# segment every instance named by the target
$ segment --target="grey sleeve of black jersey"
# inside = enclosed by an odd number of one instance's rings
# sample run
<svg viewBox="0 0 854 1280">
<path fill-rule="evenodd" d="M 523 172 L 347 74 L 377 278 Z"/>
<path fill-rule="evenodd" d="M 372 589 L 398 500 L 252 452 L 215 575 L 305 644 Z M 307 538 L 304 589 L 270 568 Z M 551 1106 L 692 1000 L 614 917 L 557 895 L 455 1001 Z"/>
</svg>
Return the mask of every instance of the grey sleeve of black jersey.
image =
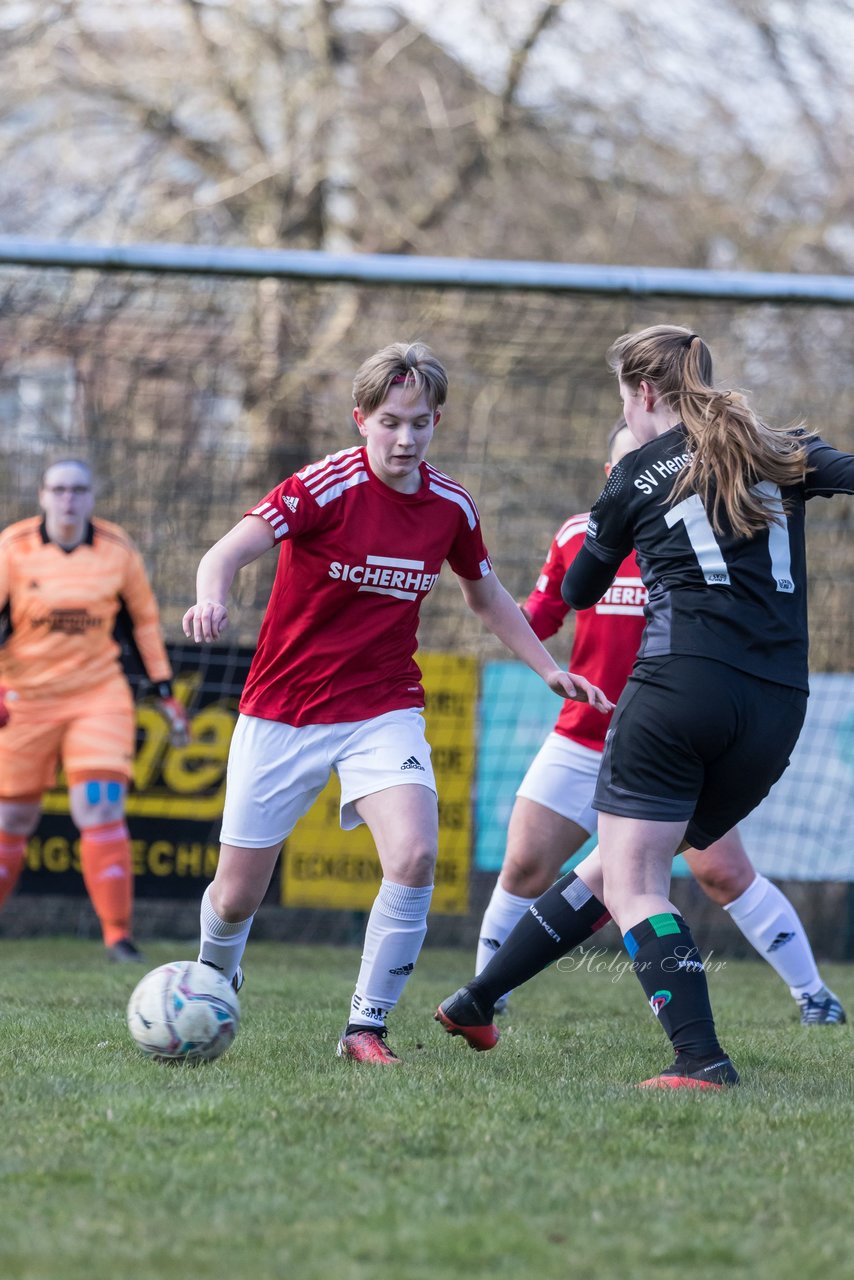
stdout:
<svg viewBox="0 0 854 1280">
<path fill-rule="evenodd" d="M 838 494 L 854 494 L 854 455 L 841 452 L 820 438 L 816 437 L 808 442 L 807 448 L 808 462 L 808 469 L 805 481 L 805 495 L 807 499 L 817 496 L 829 497 Z"/>
</svg>

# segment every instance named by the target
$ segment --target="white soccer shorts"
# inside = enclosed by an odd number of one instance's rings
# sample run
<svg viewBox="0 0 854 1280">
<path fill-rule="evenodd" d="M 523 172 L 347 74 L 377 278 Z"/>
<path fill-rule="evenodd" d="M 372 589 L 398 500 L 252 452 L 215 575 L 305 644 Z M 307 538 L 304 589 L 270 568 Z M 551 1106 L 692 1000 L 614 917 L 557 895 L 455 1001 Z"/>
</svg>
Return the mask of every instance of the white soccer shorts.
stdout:
<svg viewBox="0 0 854 1280">
<path fill-rule="evenodd" d="M 358 722 L 296 726 L 240 714 L 230 745 L 221 841 L 237 847 L 264 848 L 283 842 L 326 785 L 333 771 L 341 782 L 340 826 L 349 831 L 362 823 L 353 804 L 360 798 L 391 787 L 414 782 L 437 792 L 422 713 L 415 709 L 400 709 Z"/>
<path fill-rule="evenodd" d="M 574 822 L 590 834 L 597 830 L 598 814 L 591 806 L 602 756 L 601 752 L 581 745 L 558 733 L 551 731 L 534 759 L 515 794 L 533 801 Z"/>
</svg>

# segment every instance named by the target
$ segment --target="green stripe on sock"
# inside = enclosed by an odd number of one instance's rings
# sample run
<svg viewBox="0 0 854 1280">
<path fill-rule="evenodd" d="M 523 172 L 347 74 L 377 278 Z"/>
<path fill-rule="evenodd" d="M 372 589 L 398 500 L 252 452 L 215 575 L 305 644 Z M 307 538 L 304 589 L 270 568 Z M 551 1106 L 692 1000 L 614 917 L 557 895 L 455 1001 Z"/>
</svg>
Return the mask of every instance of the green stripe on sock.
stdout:
<svg viewBox="0 0 854 1280">
<path fill-rule="evenodd" d="M 675 916 L 671 913 L 663 913 L 649 917 L 649 922 L 655 932 L 656 936 L 661 937 L 680 933 L 680 926 Z"/>
</svg>

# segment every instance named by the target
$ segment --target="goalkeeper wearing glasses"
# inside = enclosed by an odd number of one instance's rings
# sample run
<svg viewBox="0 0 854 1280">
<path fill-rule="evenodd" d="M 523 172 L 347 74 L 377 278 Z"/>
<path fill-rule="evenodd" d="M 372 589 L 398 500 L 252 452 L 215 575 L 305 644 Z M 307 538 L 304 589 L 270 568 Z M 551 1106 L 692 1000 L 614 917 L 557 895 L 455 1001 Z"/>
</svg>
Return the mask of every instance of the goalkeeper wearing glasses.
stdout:
<svg viewBox="0 0 854 1280">
<path fill-rule="evenodd" d="M 121 666 L 116 627 L 128 623 L 146 675 L 155 688 L 174 746 L 188 741 L 187 712 L 172 695 L 171 668 L 162 639 L 157 606 L 140 556 L 122 527 L 93 517 L 93 473 L 84 461 L 65 460 L 48 467 L 38 497 L 43 514 L 14 523 L 0 533 L 0 608 L 5 638 L 0 648 L 0 906 L 10 897 L 24 865 L 26 842 L 38 825 L 43 793 L 54 785 L 60 760 L 67 776 L 71 815 L 80 832 L 80 862 L 85 885 L 98 917 L 109 956 L 119 962 L 142 960 L 132 937 L 133 878 L 129 835 L 124 816 L 125 796 L 132 769 L 135 735 L 134 698 Z"/>
</svg>

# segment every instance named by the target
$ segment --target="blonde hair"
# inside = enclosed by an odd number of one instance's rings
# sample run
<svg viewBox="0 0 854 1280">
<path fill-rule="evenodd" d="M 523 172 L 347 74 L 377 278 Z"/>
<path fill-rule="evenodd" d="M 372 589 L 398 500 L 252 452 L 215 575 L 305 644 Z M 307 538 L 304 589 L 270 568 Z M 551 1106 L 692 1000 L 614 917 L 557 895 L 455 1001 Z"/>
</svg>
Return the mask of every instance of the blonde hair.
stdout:
<svg viewBox="0 0 854 1280">
<path fill-rule="evenodd" d="M 444 367 L 428 346 L 422 343 L 397 342 L 383 348 L 365 360 L 356 373 L 353 384 L 353 399 L 364 415 L 369 416 L 385 402 L 394 383 L 401 383 L 407 390 L 411 399 L 416 400 L 423 394 L 434 412 L 445 403 L 448 387 L 448 377 Z"/>
<path fill-rule="evenodd" d="M 687 432 L 692 456 L 690 464 L 683 469 L 670 496 L 674 504 L 690 492 L 698 493 L 717 533 L 722 533 L 721 510 L 725 512 L 735 535 L 748 538 L 780 519 L 751 487 L 767 479 L 783 488 L 801 483 L 806 471 L 805 435 L 793 435 L 793 429 L 772 427 L 755 415 L 743 394 L 734 390 L 717 391 L 713 386 L 712 358 L 708 348 L 696 333 L 679 326 L 659 325 L 617 338 L 607 353 L 608 364 L 630 390 L 636 391 L 642 379 L 651 384 L 667 406 L 678 414 Z"/>
</svg>

